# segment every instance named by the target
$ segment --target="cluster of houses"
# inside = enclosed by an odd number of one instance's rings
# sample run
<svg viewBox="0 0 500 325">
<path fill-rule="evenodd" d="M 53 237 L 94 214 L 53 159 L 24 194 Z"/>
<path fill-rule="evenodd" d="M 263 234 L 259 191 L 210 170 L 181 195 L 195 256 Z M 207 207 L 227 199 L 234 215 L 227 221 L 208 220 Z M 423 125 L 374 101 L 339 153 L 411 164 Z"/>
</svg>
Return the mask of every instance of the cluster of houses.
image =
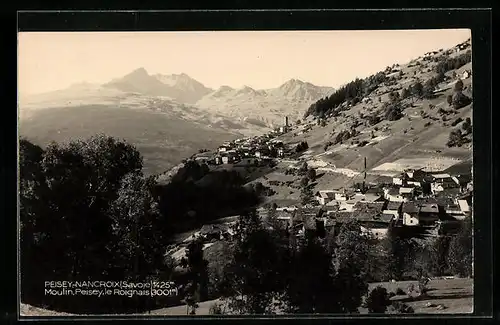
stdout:
<svg viewBox="0 0 500 325">
<path fill-rule="evenodd" d="M 295 206 L 279 207 L 276 210 L 277 219 L 282 221 L 299 236 L 311 231 L 324 234 L 332 228 L 353 219 L 359 222 L 363 231 L 371 234 L 376 238 L 381 239 L 386 235 L 390 225 L 403 228 L 408 232 L 414 232 L 415 236 L 424 236 L 435 235 L 448 229 L 457 229 L 461 222 L 466 216 L 471 215 L 472 195 L 472 180 L 470 175 L 454 176 L 442 173 L 436 174 L 427 173 L 421 170 L 407 170 L 399 176 L 394 177 L 391 184 L 373 187 L 363 192 L 345 189 L 339 190 L 321 190 L 314 195 L 319 206 L 299 208 Z"/>
<path fill-rule="evenodd" d="M 281 140 L 276 139 L 277 136 L 287 132 L 291 129 L 288 121 L 288 117 L 285 117 L 285 124 L 282 126 L 268 133 L 261 136 L 237 139 L 232 141 L 227 141 L 217 148 L 217 152 L 202 152 L 194 155 L 194 160 L 213 165 L 230 164 L 250 166 L 251 165 L 258 165 L 262 162 L 274 158 L 280 158 L 284 157 L 290 151 Z"/>
<path fill-rule="evenodd" d="M 456 52 L 459 52 L 469 48 L 471 46 L 471 42 L 470 38 L 465 41 L 459 44 L 458 44 L 454 47 Z"/>
</svg>

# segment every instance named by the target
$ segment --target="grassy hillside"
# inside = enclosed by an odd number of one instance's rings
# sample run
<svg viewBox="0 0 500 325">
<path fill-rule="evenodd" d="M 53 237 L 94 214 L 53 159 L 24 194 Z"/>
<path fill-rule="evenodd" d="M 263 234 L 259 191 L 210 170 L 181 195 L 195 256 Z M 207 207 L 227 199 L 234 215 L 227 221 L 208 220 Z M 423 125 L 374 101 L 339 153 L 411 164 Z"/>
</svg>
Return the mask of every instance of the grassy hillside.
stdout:
<svg viewBox="0 0 500 325">
<path fill-rule="evenodd" d="M 146 174 L 161 173 L 202 148 L 215 148 L 224 141 L 236 138 L 234 134 L 208 128 L 203 125 L 190 122 L 174 117 L 148 110 L 138 110 L 101 105 L 92 105 L 90 106 L 68 107 L 64 108 L 60 107 L 52 108 L 36 111 L 32 117 L 20 121 L 19 130 L 20 136 L 26 137 L 39 145 L 45 145 L 52 141 L 60 142 L 92 136 L 97 133 L 102 133 L 124 139 L 135 145 L 144 157 Z"/>
<path fill-rule="evenodd" d="M 437 75 L 435 71 L 439 56 L 446 56 L 445 52 L 441 52 L 429 60 L 417 59 L 399 67 L 401 72 L 392 85 L 381 84 L 361 101 L 340 112 L 336 117 L 326 117 L 323 126 L 318 125 L 314 116 L 308 116 L 303 125 L 278 138 L 292 147 L 302 141 L 307 141 L 309 148 L 298 160 L 316 161 L 328 169 L 327 174 L 318 180 L 315 190 L 337 188 L 351 185 L 362 180 L 362 173 L 364 169 L 364 158 L 367 157 L 367 182 L 376 181 L 381 177 L 396 173 L 406 166 L 425 167 L 429 170 L 445 170 L 457 164 L 460 170 L 469 170 L 472 162 L 472 151 L 471 142 L 459 147 L 450 148 L 446 145 L 451 131 L 459 129 L 463 123 L 452 124 L 458 119 L 472 118 L 472 103 L 456 110 L 447 103 L 447 96 L 453 94 L 452 87 L 464 70 L 471 70 L 471 63 L 467 63 L 456 69 L 445 72 L 446 79 L 435 86 L 437 90 L 444 89 L 440 92 L 436 92 L 434 98 L 412 97 L 400 101 L 406 107 L 402 112 L 404 117 L 394 121 L 387 120 L 384 116 L 384 103 L 389 103 L 389 92 L 394 91 L 400 93 L 403 89 L 419 81 L 423 84 Z M 354 123 L 358 123 L 356 129 L 357 135 L 343 142 L 325 147 L 328 142 L 333 141 L 340 132 L 350 130 Z M 293 196 L 287 185 L 281 189 L 272 187 L 279 193 L 271 199 L 289 199 Z M 270 181 L 281 181 L 283 168 L 279 168 L 266 179 L 260 179 L 265 186 Z M 464 87 L 463 93 L 472 99 L 472 78 L 462 79 Z M 369 124 L 369 115 L 378 114 L 382 121 L 374 125 Z M 301 127 L 308 123 L 311 127 L 309 132 L 301 133 Z M 358 146 L 364 141 L 369 142 L 364 146 Z M 444 119 L 442 110 L 448 111 Z M 360 176 L 348 175 L 351 172 Z M 453 53 L 450 57 L 461 54 Z"/>
</svg>

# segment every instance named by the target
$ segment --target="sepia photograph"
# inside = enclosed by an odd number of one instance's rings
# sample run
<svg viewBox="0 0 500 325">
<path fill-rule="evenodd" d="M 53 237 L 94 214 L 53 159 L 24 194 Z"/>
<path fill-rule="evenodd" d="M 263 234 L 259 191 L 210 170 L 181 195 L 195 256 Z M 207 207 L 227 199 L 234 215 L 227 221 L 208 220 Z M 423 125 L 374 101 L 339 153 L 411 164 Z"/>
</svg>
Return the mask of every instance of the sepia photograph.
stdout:
<svg viewBox="0 0 500 325">
<path fill-rule="evenodd" d="M 18 32 L 19 315 L 37 317 L 106 316 L 201 316 L 258 315 L 473 314 L 473 138 L 472 35 L 469 29 L 404 29 L 396 30 L 222 31 Z"/>
</svg>

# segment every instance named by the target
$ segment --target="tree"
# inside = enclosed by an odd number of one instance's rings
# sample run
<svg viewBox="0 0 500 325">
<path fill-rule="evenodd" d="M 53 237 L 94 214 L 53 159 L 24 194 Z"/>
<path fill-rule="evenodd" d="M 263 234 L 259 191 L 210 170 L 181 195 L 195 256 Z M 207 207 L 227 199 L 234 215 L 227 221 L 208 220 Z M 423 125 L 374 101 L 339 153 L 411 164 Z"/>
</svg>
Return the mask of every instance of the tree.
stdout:
<svg viewBox="0 0 500 325">
<path fill-rule="evenodd" d="M 472 129 L 471 119 L 468 116 L 465 121 L 462 125 L 462 129 L 465 133 L 466 134 L 471 134 L 473 130 Z"/>
<path fill-rule="evenodd" d="M 371 290 L 367 298 L 366 302 L 369 313 L 385 313 L 385 312 L 390 304 L 389 296 L 386 289 L 382 286 L 378 286 Z"/>
<path fill-rule="evenodd" d="M 426 248 L 428 251 L 429 260 L 428 269 L 428 273 L 429 273 L 435 276 L 440 276 L 445 275 L 448 269 L 447 260 L 448 253 L 450 240 L 448 236 L 439 236 L 433 243 L 429 244 Z"/>
<path fill-rule="evenodd" d="M 426 81 L 423 87 L 422 92 L 423 97 L 429 99 L 434 97 L 434 93 L 435 87 L 437 83 L 435 80 L 436 79 L 430 79 Z"/>
<path fill-rule="evenodd" d="M 393 91 L 389 93 L 389 100 L 393 103 L 394 103 L 400 100 L 400 97 L 398 92 Z"/>
<path fill-rule="evenodd" d="M 309 177 L 307 176 L 303 176 L 305 177 L 301 178 L 300 184 L 302 188 L 304 188 L 308 186 L 309 184 Z"/>
<path fill-rule="evenodd" d="M 419 97 L 422 97 L 423 93 L 423 86 L 421 82 L 419 81 L 412 85 L 411 89 L 412 95 Z"/>
<path fill-rule="evenodd" d="M 288 306 L 287 311 L 291 313 L 336 313 L 341 311 L 338 301 L 339 293 L 335 290 L 334 281 L 334 271 L 332 263 L 332 257 L 320 243 L 314 238 L 308 238 L 293 254 L 290 270 L 285 292 L 285 297 Z"/>
<path fill-rule="evenodd" d="M 308 166 L 307 162 L 304 161 L 301 165 L 301 166 L 298 170 L 298 174 L 301 176 L 303 176 L 307 174 L 308 170 Z"/>
<path fill-rule="evenodd" d="M 397 104 L 393 104 L 386 107 L 385 118 L 390 121 L 394 121 L 399 120 L 403 116 L 401 107 Z"/>
<path fill-rule="evenodd" d="M 448 95 L 447 98 L 447 103 L 450 105 L 448 106 L 452 106 L 453 101 L 453 97 L 452 95 Z"/>
<path fill-rule="evenodd" d="M 473 233 L 472 218 L 469 216 L 464 219 L 460 230 L 457 235 L 452 238 L 450 244 L 448 256 L 448 263 L 452 272 L 463 277 L 468 277 L 472 276 L 472 265 L 473 261 L 472 257 Z"/>
<path fill-rule="evenodd" d="M 296 122 L 296 125 L 300 125 L 301 124 L 301 120 L 299 118 Z"/>
<path fill-rule="evenodd" d="M 464 87 L 463 82 L 462 80 L 458 80 L 455 84 L 454 87 L 454 91 L 457 92 L 462 92 Z"/>
<path fill-rule="evenodd" d="M 136 280 L 143 279 L 151 275 L 153 270 L 161 270 L 163 265 L 164 246 L 165 240 L 162 229 L 162 219 L 156 202 L 151 194 L 148 181 L 137 173 L 129 173 L 122 178 L 117 200 L 113 201 L 110 207 L 114 240 L 110 242 L 108 249 L 114 251 L 113 264 L 120 267 L 124 278 Z"/>
<path fill-rule="evenodd" d="M 388 231 L 386 236 L 383 241 L 384 248 L 386 252 L 386 260 L 385 264 L 387 267 L 387 273 L 391 279 L 395 279 L 397 280 L 401 279 L 404 271 L 405 263 L 405 257 L 407 249 L 406 249 L 404 240 L 399 237 L 395 232 L 393 225 L 389 225 Z"/>
<path fill-rule="evenodd" d="M 368 287 L 366 280 L 366 263 L 368 260 L 368 253 L 369 251 L 368 238 L 363 235 L 359 224 L 356 220 L 351 220 L 342 225 L 336 241 L 335 258 L 335 264 L 336 270 L 335 285 L 338 292 L 342 292 L 339 303 L 343 313 L 357 313 L 358 308 L 361 304 L 363 296 L 367 293 Z"/>
<path fill-rule="evenodd" d="M 409 90 L 407 88 L 403 88 L 401 92 L 400 98 L 401 97 L 403 99 L 404 99 L 410 96 L 411 95 Z"/>
<path fill-rule="evenodd" d="M 203 256 L 203 243 L 199 240 L 195 240 L 190 242 L 187 248 L 186 255 L 181 261 L 181 264 L 188 269 L 186 276 L 187 280 L 187 284 L 184 292 L 185 296 L 184 300 L 189 309 L 189 314 L 195 314 L 196 309 L 199 301 L 205 301 L 208 297 L 208 263 Z"/>
<path fill-rule="evenodd" d="M 311 202 L 313 198 L 313 192 L 311 188 L 311 186 L 307 185 L 302 187 L 300 196 L 301 200 L 301 204 L 304 205 L 311 203 Z"/>
<path fill-rule="evenodd" d="M 38 305 L 45 304 L 63 310 L 82 310 L 95 311 L 105 309 L 109 312 L 123 308 L 122 301 L 109 299 L 109 303 L 95 302 L 79 297 L 74 298 L 45 296 L 34 293 L 40 282 L 48 278 L 64 278 L 70 280 L 89 278 L 111 279 L 132 277 L 135 267 L 142 274 L 156 274 L 162 244 L 160 235 L 149 228 L 158 221 L 152 197 L 148 191 L 150 182 L 143 179 L 141 173 L 142 159 L 138 151 L 128 143 L 99 134 L 84 141 L 73 141 L 63 145 L 52 143 L 44 151 L 23 139 L 20 143 L 21 258 L 24 271 L 36 265 L 36 272 L 23 272 L 22 296 L 27 301 Z M 137 256 L 136 246 L 148 253 Z M 124 227 L 133 228 L 124 237 Z M 117 221 L 117 214 L 123 219 Z"/>
<path fill-rule="evenodd" d="M 464 138 L 461 131 L 458 129 L 450 132 L 449 137 L 447 144 L 448 147 L 453 147 L 457 146 L 458 147 L 462 146 L 463 142 L 464 142 Z"/>
<path fill-rule="evenodd" d="M 459 91 L 457 91 L 453 94 L 452 98 L 452 102 L 453 106 L 455 109 L 459 109 L 471 103 L 471 98 L 470 98 Z"/>
<path fill-rule="evenodd" d="M 271 232 L 264 228 L 257 215 L 254 211 L 241 216 L 236 226 L 235 240 L 236 240 L 234 252 L 230 262 L 226 267 L 224 273 L 224 283 L 222 293 L 222 298 L 228 301 L 228 307 L 234 312 L 240 314 L 265 314 L 274 313 L 272 301 L 276 297 L 283 293 L 286 281 L 283 276 L 288 268 L 287 263 L 287 250 L 284 245 L 280 245 L 279 239 L 273 236 Z"/>
<path fill-rule="evenodd" d="M 313 168 L 309 168 L 307 173 L 307 177 L 310 181 L 314 181 L 316 178 L 316 170 Z"/>
</svg>

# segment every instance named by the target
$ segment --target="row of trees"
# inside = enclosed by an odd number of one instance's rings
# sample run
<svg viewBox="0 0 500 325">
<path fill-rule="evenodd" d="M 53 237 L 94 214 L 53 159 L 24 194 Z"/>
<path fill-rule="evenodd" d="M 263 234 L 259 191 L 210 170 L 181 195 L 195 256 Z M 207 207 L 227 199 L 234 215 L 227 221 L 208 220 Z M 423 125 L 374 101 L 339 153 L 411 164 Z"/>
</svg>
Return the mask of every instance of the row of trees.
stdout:
<svg viewBox="0 0 500 325">
<path fill-rule="evenodd" d="M 451 237 L 441 237 L 429 244 L 423 245 L 401 238 L 392 232 L 386 240 L 377 242 L 362 234 L 359 223 L 352 221 L 343 224 L 340 229 L 330 232 L 323 240 L 312 233 L 306 233 L 304 239 L 298 239 L 292 235 L 290 228 L 281 225 L 276 221 L 270 221 L 273 227 L 268 229 L 254 213 L 241 217 L 236 229 L 234 249 L 228 258 L 229 262 L 225 265 L 222 279 L 217 285 L 224 305 L 217 308 L 217 313 L 240 314 L 309 313 L 356 313 L 368 291 L 368 283 L 393 279 L 403 280 L 405 273 L 413 272 L 413 279 L 422 279 L 432 275 L 442 275 L 451 272 L 464 276 L 472 276 L 472 224 L 470 218 L 466 220 L 458 235 Z M 387 308 L 380 309 L 376 302 L 371 302 L 381 291 L 369 295 L 367 301 L 370 312 L 384 312 Z M 379 274 L 379 278 L 374 278 L 374 274 Z"/>
<path fill-rule="evenodd" d="M 235 314 L 272 314 L 281 312 L 290 313 L 356 313 L 363 297 L 367 292 L 368 287 L 362 276 L 361 264 L 356 263 L 359 259 L 351 260 L 352 240 L 362 239 L 358 227 L 354 224 L 345 225 L 339 236 L 336 245 L 330 250 L 317 239 L 312 236 L 298 242 L 294 236 L 282 236 L 287 229 L 268 230 L 254 213 L 241 218 L 237 228 L 234 253 L 230 258 L 230 263 L 226 266 L 223 279 L 220 284 L 222 297 L 226 313 Z"/>
<path fill-rule="evenodd" d="M 452 70 L 457 69 L 470 62 L 471 62 L 471 54 L 472 56 L 471 50 L 469 50 L 465 53 L 453 58 L 448 57 L 444 57 L 436 66 L 435 68 L 435 72 L 439 74 L 443 74 L 448 71 Z"/>
</svg>

